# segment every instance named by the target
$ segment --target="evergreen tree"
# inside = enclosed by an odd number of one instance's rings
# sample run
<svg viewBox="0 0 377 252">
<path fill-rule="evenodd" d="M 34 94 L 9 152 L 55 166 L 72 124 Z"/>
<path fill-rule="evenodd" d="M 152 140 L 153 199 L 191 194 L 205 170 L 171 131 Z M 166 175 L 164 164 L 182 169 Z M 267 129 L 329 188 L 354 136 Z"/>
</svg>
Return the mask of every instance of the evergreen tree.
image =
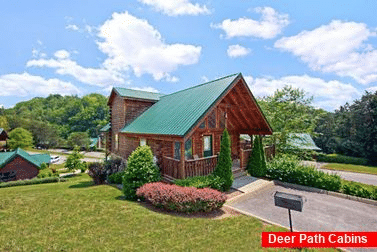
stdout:
<svg viewBox="0 0 377 252">
<path fill-rule="evenodd" d="M 216 176 L 220 177 L 223 181 L 224 182 L 223 187 L 223 191 L 228 191 L 230 188 L 234 180 L 232 170 L 231 149 L 230 137 L 228 132 L 225 128 L 222 136 L 221 147 L 218 162 L 216 167 L 213 173 Z"/>
<path fill-rule="evenodd" d="M 267 167 L 265 155 L 263 144 L 262 140 L 264 139 L 261 137 L 259 137 L 260 141 L 260 145 L 261 161 L 261 171 L 262 175 L 261 175 L 262 177 L 266 175 L 267 173 Z"/>
<path fill-rule="evenodd" d="M 265 158 L 261 137 L 258 135 L 254 137 L 253 146 L 252 152 L 249 158 L 247 168 L 248 173 L 252 176 L 258 177 L 262 177 L 266 175 L 266 169 L 267 171 Z"/>
</svg>

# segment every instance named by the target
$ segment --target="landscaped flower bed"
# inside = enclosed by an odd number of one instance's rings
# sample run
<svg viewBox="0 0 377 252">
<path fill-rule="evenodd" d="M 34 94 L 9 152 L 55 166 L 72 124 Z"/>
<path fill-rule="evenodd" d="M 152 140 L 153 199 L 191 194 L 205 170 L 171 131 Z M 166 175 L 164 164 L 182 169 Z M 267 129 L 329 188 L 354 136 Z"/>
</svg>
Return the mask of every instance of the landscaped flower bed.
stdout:
<svg viewBox="0 0 377 252">
<path fill-rule="evenodd" d="M 183 187 L 175 185 L 171 185 L 160 182 L 153 183 L 148 183 L 137 189 L 136 195 L 157 207 L 180 212 L 209 212 L 222 207 L 227 198 L 225 194 L 213 189 L 207 188 L 199 189 L 192 187 Z"/>
</svg>

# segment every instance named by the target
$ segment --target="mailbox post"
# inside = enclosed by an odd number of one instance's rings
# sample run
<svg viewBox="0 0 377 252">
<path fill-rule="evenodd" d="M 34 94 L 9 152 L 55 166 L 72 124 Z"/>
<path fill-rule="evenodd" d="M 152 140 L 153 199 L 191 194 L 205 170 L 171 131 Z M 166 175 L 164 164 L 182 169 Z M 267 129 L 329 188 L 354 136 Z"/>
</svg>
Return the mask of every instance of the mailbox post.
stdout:
<svg viewBox="0 0 377 252">
<path fill-rule="evenodd" d="M 283 207 L 288 209 L 289 218 L 290 226 L 290 231 L 293 232 L 291 216 L 291 209 L 297 211 L 302 212 L 303 204 L 303 197 L 299 195 L 285 193 L 276 191 L 274 195 L 275 206 Z"/>
</svg>

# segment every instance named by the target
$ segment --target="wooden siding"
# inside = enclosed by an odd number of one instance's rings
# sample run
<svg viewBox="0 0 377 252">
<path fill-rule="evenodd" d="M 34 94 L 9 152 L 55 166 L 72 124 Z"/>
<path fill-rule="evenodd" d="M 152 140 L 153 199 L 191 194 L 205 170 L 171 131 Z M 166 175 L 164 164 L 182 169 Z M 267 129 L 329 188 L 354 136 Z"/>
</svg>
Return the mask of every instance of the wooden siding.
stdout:
<svg viewBox="0 0 377 252">
<path fill-rule="evenodd" d="M 125 119 L 124 124 L 122 128 L 130 123 L 134 120 L 146 110 L 154 104 L 156 102 L 143 101 L 137 100 L 133 100 L 125 99 Z"/>
<path fill-rule="evenodd" d="M 0 171 L 2 173 L 10 172 L 12 171 L 16 171 L 16 178 L 13 180 L 20 180 L 29 179 L 33 178 L 37 176 L 39 172 L 38 168 L 21 157 L 17 156 L 17 157 L 3 167 Z"/>
</svg>

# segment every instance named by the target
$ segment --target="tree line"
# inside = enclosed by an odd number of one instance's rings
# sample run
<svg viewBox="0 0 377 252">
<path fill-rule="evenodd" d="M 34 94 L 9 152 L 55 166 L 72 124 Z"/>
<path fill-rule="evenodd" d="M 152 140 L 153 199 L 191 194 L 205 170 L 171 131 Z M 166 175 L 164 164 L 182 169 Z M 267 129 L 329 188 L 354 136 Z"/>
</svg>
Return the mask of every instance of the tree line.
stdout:
<svg viewBox="0 0 377 252">
<path fill-rule="evenodd" d="M 68 146 L 72 141 L 85 138 L 86 143 L 90 137 L 97 137 L 101 128 L 106 125 L 109 119 L 109 109 L 107 105 L 107 97 L 100 94 L 93 93 L 82 97 L 74 96 L 62 96 L 57 94 L 48 96 L 47 98 L 36 97 L 28 101 L 17 103 L 13 108 L 5 109 L 0 107 L 0 127 L 8 131 L 18 128 L 22 128 L 28 130 L 32 134 L 35 145 L 41 145 L 47 147 Z"/>
<path fill-rule="evenodd" d="M 362 97 L 351 104 L 346 104 L 333 112 L 329 112 L 313 107 L 313 97 L 307 95 L 304 90 L 286 86 L 276 91 L 273 95 L 264 97 L 257 101 L 274 132 L 273 136 L 264 139 L 265 144 L 275 144 L 278 151 L 283 151 L 287 146 L 287 138 L 290 133 L 309 133 L 313 138 L 316 144 L 326 153 L 336 153 L 351 156 L 368 158 L 371 162 L 377 163 L 377 90 L 375 93 L 365 92 Z M 0 127 L 9 130 L 21 127 L 31 132 L 36 145 L 43 144 L 49 147 L 73 145 L 73 142 L 78 142 L 89 137 L 97 137 L 100 129 L 109 121 L 109 110 L 106 97 L 99 94 L 90 94 L 81 98 L 74 96 L 51 95 L 46 98 L 34 98 L 28 101 L 18 103 L 12 108 L 8 109 L 0 108 Z"/>
</svg>

